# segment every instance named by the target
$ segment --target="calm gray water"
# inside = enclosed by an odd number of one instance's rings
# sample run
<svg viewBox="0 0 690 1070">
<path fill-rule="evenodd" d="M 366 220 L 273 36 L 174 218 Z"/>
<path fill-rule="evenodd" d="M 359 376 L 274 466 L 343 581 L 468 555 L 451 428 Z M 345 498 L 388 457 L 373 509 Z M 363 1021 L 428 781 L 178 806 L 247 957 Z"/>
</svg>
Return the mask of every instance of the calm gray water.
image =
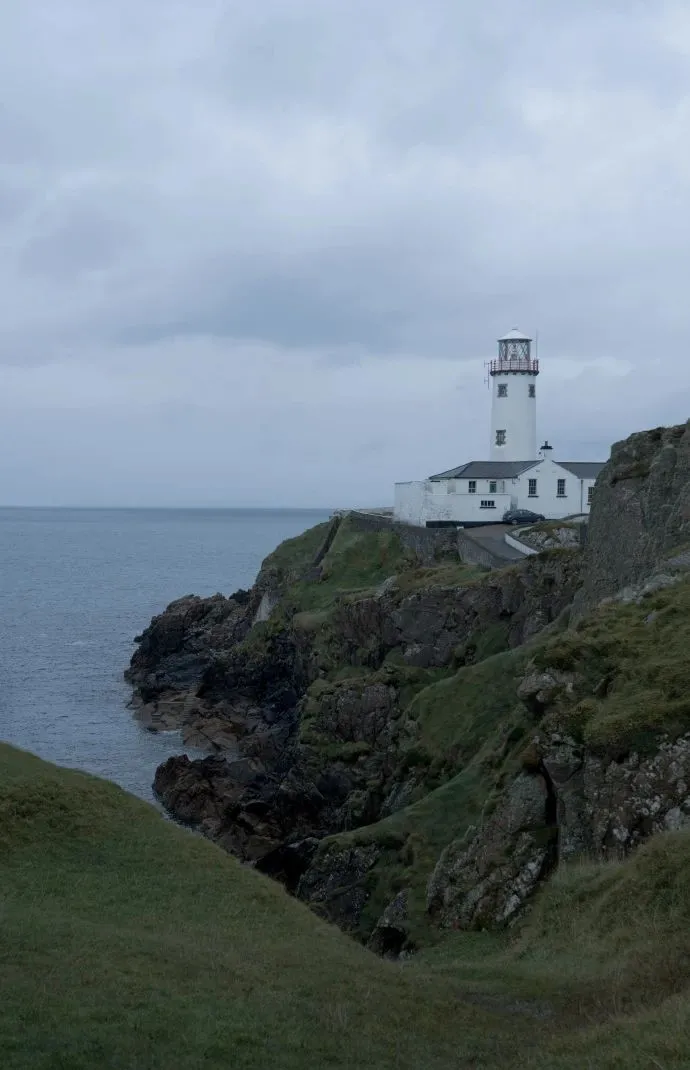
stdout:
<svg viewBox="0 0 690 1070">
<path fill-rule="evenodd" d="M 309 511 L 0 509 L 0 739 L 62 765 L 79 768 L 115 781 L 128 790 L 150 801 L 154 768 L 168 756 L 185 750 L 177 734 L 154 735 L 140 728 L 126 708 L 129 692 L 121 677 L 133 650 L 133 638 L 173 599 L 192 592 L 207 596 L 218 591 L 228 594 L 252 583 L 263 558 L 282 541 L 329 517 L 327 513 Z"/>
</svg>

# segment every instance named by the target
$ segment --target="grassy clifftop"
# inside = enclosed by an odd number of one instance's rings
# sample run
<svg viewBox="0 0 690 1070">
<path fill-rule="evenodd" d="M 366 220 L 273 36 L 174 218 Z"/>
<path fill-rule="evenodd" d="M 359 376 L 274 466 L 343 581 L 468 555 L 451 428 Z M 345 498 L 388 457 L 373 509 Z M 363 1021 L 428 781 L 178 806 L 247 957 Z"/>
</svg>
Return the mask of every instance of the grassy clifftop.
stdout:
<svg viewBox="0 0 690 1070">
<path fill-rule="evenodd" d="M 101 1066 L 135 1070 L 218 1068 L 294 1070 L 475 1067 L 636 1068 L 686 1066 L 690 1047 L 683 953 L 689 912 L 684 870 L 690 851 L 690 838 L 681 834 L 649 845 L 627 864 L 605 870 L 578 870 L 548 891 L 527 932 L 517 942 L 469 933 L 404 965 L 382 961 L 319 920 L 272 881 L 242 867 L 214 845 L 163 820 L 156 811 L 105 782 L 57 768 L 3 745 L 0 749 L 0 873 L 2 933 L 0 944 L 0 1053 L 6 1070 L 85 1070 Z M 644 1011 L 635 993 L 611 983 L 623 962 L 635 962 L 638 997 L 644 987 L 650 1002 Z M 625 889 L 625 910 L 612 913 L 614 888 Z"/>
</svg>

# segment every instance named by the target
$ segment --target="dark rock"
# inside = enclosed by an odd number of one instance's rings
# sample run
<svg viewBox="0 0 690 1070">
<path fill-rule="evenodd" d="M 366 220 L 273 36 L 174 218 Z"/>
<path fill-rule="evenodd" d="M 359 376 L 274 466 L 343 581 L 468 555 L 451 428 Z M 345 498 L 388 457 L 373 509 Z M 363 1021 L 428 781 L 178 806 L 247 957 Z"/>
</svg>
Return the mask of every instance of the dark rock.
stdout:
<svg viewBox="0 0 690 1070">
<path fill-rule="evenodd" d="M 528 776 L 523 774 L 510 784 L 495 811 L 479 829 L 470 829 L 464 838 L 450 844 L 441 855 L 430 880 L 427 893 L 427 909 L 441 926 L 456 928 L 494 928 L 504 926 L 514 918 L 552 866 L 557 832 L 551 817 L 549 788 L 543 776 Z"/>
<path fill-rule="evenodd" d="M 309 868 L 299 882 L 296 894 L 317 913 L 346 931 L 353 932 L 358 926 L 369 895 L 365 885 L 365 877 L 374 867 L 380 856 L 381 850 L 377 844 L 343 847 L 331 845 L 318 851 Z"/>
<path fill-rule="evenodd" d="M 302 876 L 306 871 L 319 845 L 319 840 L 312 837 L 294 842 L 280 844 L 278 847 L 264 855 L 257 861 L 255 867 L 261 872 L 281 881 L 286 887 L 289 892 L 294 893 Z"/>
<path fill-rule="evenodd" d="M 413 949 L 409 931 L 408 900 L 408 891 L 405 889 L 397 894 L 395 898 L 390 902 L 379 919 L 367 943 L 367 947 L 371 950 L 385 958 L 397 959 L 405 952 Z"/>
<path fill-rule="evenodd" d="M 575 615 L 580 616 L 603 599 L 644 580 L 665 561 L 673 558 L 673 550 L 690 541 L 690 423 L 635 434 L 613 446 L 610 459 L 597 480 L 583 567 L 583 585 L 575 600 Z"/>
</svg>

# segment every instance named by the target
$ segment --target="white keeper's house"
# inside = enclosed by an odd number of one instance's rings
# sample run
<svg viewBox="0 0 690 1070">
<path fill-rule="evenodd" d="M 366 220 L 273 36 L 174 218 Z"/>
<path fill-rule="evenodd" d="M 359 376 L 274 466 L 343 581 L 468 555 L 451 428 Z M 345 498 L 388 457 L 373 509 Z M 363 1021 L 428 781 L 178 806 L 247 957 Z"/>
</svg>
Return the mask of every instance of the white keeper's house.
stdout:
<svg viewBox="0 0 690 1070">
<path fill-rule="evenodd" d="M 492 386 L 490 460 L 472 461 L 422 480 L 395 484 L 395 519 L 416 526 L 474 525 L 499 522 L 507 510 L 524 509 L 553 520 L 588 513 L 595 482 L 604 462 L 555 461 L 548 441 L 537 449 L 536 418 L 538 361 L 531 353 L 531 339 L 516 329 L 498 340 L 498 357 L 487 365 Z"/>
</svg>

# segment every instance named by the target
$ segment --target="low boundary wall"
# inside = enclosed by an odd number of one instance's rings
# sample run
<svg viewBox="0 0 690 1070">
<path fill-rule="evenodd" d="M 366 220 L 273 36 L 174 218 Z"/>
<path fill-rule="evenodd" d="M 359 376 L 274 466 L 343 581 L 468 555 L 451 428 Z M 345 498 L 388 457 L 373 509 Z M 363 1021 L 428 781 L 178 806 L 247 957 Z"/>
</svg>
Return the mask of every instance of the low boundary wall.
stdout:
<svg viewBox="0 0 690 1070">
<path fill-rule="evenodd" d="M 455 528 L 423 528 L 398 522 L 391 516 L 352 511 L 349 515 L 351 522 L 361 531 L 394 531 L 405 547 L 411 549 L 423 564 L 432 564 L 442 558 L 458 556 L 457 538 Z"/>
<path fill-rule="evenodd" d="M 349 515 L 352 521 L 360 530 L 375 531 L 391 530 L 395 532 L 405 546 L 413 551 L 423 564 L 432 564 L 442 558 L 458 558 L 464 563 L 489 569 L 505 567 L 508 562 L 481 545 L 462 529 L 453 526 L 445 527 L 419 527 L 405 524 L 395 520 L 392 516 L 380 515 L 352 511 Z"/>
<path fill-rule="evenodd" d="M 530 547 L 523 543 L 513 536 L 512 536 L 507 533 L 504 534 L 504 540 L 507 545 L 527 556 L 537 554 L 539 551 L 532 547 Z"/>
<path fill-rule="evenodd" d="M 456 533 L 457 553 L 463 563 L 491 569 L 506 567 L 509 561 L 494 554 L 475 540 L 463 530 L 458 529 Z"/>
</svg>

